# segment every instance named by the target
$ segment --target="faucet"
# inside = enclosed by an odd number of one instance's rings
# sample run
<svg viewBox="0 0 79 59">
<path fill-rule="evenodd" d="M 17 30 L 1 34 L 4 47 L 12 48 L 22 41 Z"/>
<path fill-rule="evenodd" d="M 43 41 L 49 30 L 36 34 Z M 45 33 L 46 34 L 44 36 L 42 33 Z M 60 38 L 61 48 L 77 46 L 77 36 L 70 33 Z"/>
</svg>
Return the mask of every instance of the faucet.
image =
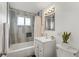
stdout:
<svg viewBox="0 0 79 59">
<path fill-rule="evenodd" d="M 48 37 L 47 32 L 46 34 L 46 40 Z"/>
</svg>

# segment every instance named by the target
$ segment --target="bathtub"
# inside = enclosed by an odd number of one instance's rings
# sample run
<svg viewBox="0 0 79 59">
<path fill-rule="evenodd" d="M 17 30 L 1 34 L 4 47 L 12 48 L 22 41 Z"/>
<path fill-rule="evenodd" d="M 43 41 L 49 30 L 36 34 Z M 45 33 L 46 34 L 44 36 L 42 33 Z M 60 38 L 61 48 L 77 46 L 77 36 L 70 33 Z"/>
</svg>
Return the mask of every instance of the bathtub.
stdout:
<svg viewBox="0 0 79 59">
<path fill-rule="evenodd" d="M 28 42 L 17 44 L 12 45 L 9 49 L 7 53 L 7 57 L 28 57 L 34 55 L 34 44 L 33 46 L 34 42 L 33 41 L 29 41 L 31 42 Z"/>
</svg>

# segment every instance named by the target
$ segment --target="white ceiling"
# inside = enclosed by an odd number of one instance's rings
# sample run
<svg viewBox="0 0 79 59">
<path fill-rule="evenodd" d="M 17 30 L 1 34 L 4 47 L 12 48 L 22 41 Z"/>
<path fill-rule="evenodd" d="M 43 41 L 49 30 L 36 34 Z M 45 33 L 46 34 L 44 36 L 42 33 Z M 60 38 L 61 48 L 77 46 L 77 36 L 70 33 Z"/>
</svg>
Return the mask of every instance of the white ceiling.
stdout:
<svg viewBox="0 0 79 59">
<path fill-rule="evenodd" d="M 53 2 L 10 2 L 10 6 L 13 8 L 25 11 L 33 13 L 36 13 L 41 10 L 45 8 L 47 8 L 51 6 L 52 4 L 53 6 Z"/>
</svg>

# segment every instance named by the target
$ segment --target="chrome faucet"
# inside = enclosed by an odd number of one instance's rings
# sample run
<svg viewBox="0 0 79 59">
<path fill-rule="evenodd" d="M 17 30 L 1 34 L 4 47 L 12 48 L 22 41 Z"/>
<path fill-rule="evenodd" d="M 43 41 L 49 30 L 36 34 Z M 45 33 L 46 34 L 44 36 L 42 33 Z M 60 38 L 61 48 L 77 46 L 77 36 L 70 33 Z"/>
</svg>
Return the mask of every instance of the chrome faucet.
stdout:
<svg viewBox="0 0 79 59">
<path fill-rule="evenodd" d="M 46 34 L 46 40 L 48 37 L 47 32 Z"/>
</svg>

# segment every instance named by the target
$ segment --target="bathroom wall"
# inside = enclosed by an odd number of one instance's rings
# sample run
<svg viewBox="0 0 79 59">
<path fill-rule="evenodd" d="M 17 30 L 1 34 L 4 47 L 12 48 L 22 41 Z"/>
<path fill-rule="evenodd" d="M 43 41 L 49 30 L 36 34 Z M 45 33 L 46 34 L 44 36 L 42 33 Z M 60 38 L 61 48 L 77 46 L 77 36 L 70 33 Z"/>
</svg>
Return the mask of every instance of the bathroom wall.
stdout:
<svg viewBox="0 0 79 59">
<path fill-rule="evenodd" d="M 45 28 L 45 22 L 44 13 L 46 9 L 43 10 L 43 12 L 42 17 L 43 15 L 42 20 L 42 31 L 43 35 L 49 34 L 47 35 L 51 36 L 52 35 L 56 37 L 56 39 L 57 43 L 61 43 L 62 41 L 62 32 L 67 31 L 67 32 L 71 32 L 71 35 L 69 43 L 70 44 L 75 47 L 78 48 L 79 48 L 79 3 L 77 2 L 72 3 L 74 2 L 69 3 L 71 2 L 67 3 L 68 2 L 61 2 L 59 3 L 53 3 L 54 6 L 55 4 L 55 10 L 56 8 L 55 13 L 55 31 L 46 31 Z"/>
<path fill-rule="evenodd" d="M 7 13 L 7 3 L 5 2 L 0 2 L 0 54 L 2 50 L 2 42 L 3 36 L 2 38 L 3 34 L 3 24 L 1 23 L 6 23 L 7 21 L 7 17 L 6 19 Z"/>
<path fill-rule="evenodd" d="M 2 45 L 3 33 L 3 24 L 0 24 L 0 54 L 2 51 Z"/>
<path fill-rule="evenodd" d="M 0 2 L 0 23 L 4 23 L 8 21 L 6 19 L 7 11 L 7 3 L 5 2 Z"/>
<path fill-rule="evenodd" d="M 70 41 L 73 46 L 77 48 L 79 48 L 79 3 L 75 2 L 77 3 L 73 2 L 75 3 L 71 2 L 73 3 L 66 3 L 62 2 L 64 3 L 56 3 L 56 21 L 55 19 L 56 24 L 55 22 L 56 26 L 54 27 L 56 27 L 57 37 L 57 41 L 60 42 L 62 38 L 61 39 L 61 34 L 64 30 L 65 31 L 71 32 L 72 36 L 71 34 L 71 40 Z"/>
</svg>

